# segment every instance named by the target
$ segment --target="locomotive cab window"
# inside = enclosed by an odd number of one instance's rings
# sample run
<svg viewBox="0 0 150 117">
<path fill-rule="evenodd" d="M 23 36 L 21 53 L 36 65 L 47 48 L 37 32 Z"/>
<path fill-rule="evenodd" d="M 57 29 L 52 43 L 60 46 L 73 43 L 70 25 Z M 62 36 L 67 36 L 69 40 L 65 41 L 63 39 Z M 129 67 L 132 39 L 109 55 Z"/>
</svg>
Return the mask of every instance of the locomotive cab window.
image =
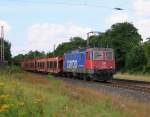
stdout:
<svg viewBox="0 0 150 117">
<path fill-rule="evenodd" d="M 93 59 L 96 60 L 103 60 L 103 51 L 93 51 Z"/>
<path fill-rule="evenodd" d="M 109 52 L 106 52 L 106 59 L 108 60 L 112 60 L 113 58 L 113 53 L 111 51 L 107 51 Z"/>
</svg>

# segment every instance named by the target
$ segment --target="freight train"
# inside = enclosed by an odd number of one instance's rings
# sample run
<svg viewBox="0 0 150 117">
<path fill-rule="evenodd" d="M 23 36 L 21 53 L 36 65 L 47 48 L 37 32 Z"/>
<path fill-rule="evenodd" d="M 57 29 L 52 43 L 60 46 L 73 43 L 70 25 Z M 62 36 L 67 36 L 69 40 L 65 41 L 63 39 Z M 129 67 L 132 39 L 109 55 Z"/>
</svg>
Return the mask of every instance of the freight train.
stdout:
<svg viewBox="0 0 150 117">
<path fill-rule="evenodd" d="M 85 48 L 83 49 L 79 49 L 73 50 L 64 54 L 65 55 L 60 57 L 60 56 L 44 58 L 35 59 L 29 60 L 25 60 L 21 62 L 21 65 L 22 69 L 29 71 L 46 73 L 50 73 L 58 75 L 62 75 L 68 77 L 73 77 L 78 78 L 76 77 L 82 78 L 86 80 L 94 80 L 107 81 L 112 79 L 115 72 L 115 60 L 114 53 L 113 49 L 109 48 Z"/>
</svg>

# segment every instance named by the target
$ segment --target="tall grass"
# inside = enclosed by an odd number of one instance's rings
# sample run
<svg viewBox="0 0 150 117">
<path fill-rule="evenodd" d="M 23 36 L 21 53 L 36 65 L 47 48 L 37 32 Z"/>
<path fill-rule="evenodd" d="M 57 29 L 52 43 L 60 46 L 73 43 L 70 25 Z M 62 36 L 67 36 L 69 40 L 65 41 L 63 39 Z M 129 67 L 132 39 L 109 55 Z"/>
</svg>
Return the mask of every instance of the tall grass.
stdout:
<svg viewBox="0 0 150 117">
<path fill-rule="evenodd" d="M 18 68 L 15 68 L 19 70 L 15 70 L 9 74 L 7 73 L 9 70 L 4 71 L 0 72 L 0 113 L 0 117 L 126 117 L 130 116 L 133 117 L 137 115 L 137 112 L 135 114 L 129 111 L 131 110 L 127 108 L 130 107 L 134 110 L 137 106 L 135 103 L 132 107 L 129 103 L 129 105 L 123 104 L 119 101 L 117 101 L 111 97 L 107 95 L 96 92 L 90 89 L 72 86 L 67 84 L 65 84 L 60 81 L 56 80 L 53 76 L 49 75 L 47 79 L 37 75 L 35 75 L 20 71 Z M 142 113 L 138 113 L 139 117 L 143 115 L 148 113 L 143 114 L 143 109 L 141 109 Z M 3 75 L 1 75 L 2 72 Z"/>
</svg>

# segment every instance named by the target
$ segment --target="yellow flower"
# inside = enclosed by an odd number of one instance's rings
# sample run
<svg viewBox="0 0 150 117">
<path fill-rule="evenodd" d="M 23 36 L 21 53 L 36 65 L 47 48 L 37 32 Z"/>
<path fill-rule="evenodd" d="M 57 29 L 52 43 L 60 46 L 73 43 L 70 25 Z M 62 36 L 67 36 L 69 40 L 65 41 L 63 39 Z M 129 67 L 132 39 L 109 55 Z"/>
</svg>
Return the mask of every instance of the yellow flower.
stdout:
<svg viewBox="0 0 150 117">
<path fill-rule="evenodd" d="M 42 99 L 35 99 L 35 102 L 33 103 L 38 103 L 42 102 Z"/>
<path fill-rule="evenodd" d="M 15 88 L 17 86 L 17 82 L 15 81 L 13 81 L 12 84 Z"/>
<path fill-rule="evenodd" d="M 14 107 L 14 104 L 10 104 L 11 107 Z"/>
<path fill-rule="evenodd" d="M 0 99 L 7 99 L 11 96 L 7 94 L 8 95 L 4 95 L 4 94 L 0 96 Z"/>
<path fill-rule="evenodd" d="M 3 104 L 0 109 L 0 112 L 4 112 L 8 110 L 11 106 L 8 104 Z"/>
<path fill-rule="evenodd" d="M 3 112 L 2 108 L 1 110 L 0 108 L 0 113 Z"/>
<path fill-rule="evenodd" d="M 39 102 L 35 101 L 34 104 L 37 104 Z"/>
<path fill-rule="evenodd" d="M 20 106 L 24 106 L 26 104 L 23 102 L 19 102 L 18 105 Z"/>
<path fill-rule="evenodd" d="M 0 87 L 3 87 L 4 85 L 4 83 L 2 82 L 0 82 Z"/>
</svg>

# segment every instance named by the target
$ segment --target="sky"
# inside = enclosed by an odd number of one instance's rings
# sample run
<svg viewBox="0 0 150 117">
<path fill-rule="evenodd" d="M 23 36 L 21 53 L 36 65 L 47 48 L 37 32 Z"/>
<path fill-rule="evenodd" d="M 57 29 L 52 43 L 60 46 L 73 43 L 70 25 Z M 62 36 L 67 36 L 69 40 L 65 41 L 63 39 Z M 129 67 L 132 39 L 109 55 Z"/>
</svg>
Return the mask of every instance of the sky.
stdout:
<svg viewBox="0 0 150 117">
<path fill-rule="evenodd" d="M 12 45 L 11 49 L 13 57 L 14 56 L 20 53 L 26 53 L 31 50 L 35 50 L 48 52 L 53 50 L 54 45 L 58 46 L 58 44 L 69 41 L 70 37 L 79 36 L 86 39 L 87 35 L 86 36 L 87 32 L 92 31 L 97 31 L 104 32 L 111 27 L 112 24 L 122 22 L 132 22 L 145 41 L 147 37 L 150 37 L 150 0 L 81 0 L 23 0 L 0 0 L 0 26 L 3 24 L 5 32 L 5 39 L 9 41 Z M 115 10 L 116 6 L 125 9 L 121 11 Z"/>
</svg>

